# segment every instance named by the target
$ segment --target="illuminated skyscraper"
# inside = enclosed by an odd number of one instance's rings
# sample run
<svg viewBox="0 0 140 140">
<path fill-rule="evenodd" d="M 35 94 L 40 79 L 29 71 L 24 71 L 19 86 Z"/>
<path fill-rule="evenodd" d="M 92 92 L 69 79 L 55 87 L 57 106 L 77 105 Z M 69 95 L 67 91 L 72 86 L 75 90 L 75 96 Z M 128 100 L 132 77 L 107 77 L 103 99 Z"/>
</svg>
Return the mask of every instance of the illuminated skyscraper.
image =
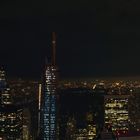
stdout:
<svg viewBox="0 0 140 140">
<path fill-rule="evenodd" d="M 1 106 L 9 105 L 12 104 L 12 99 L 10 95 L 10 89 L 7 84 L 6 80 L 5 76 L 6 78 L 5 73 L 5 72 L 2 67 L 0 70 L 0 102 Z"/>
<path fill-rule="evenodd" d="M 113 131 L 122 133 L 121 132 L 125 133 L 128 132 L 129 128 L 129 115 L 128 102 L 129 96 L 127 95 L 106 95 L 105 98 L 105 124 L 107 125 L 111 125 Z"/>
<path fill-rule="evenodd" d="M 57 124 L 56 115 L 56 96 L 57 78 L 57 68 L 55 62 L 55 51 L 56 43 L 55 34 L 53 31 L 52 38 L 53 36 L 52 43 L 52 62 L 47 64 L 46 64 L 44 80 L 42 91 L 41 104 L 41 139 L 44 140 L 56 140 L 56 122 Z"/>
<path fill-rule="evenodd" d="M 12 101 L 12 97 L 10 93 L 10 89 L 7 85 L 7 83 L 5 77 L 5 72 L 2 68 L 0 71 L 0 139 L 5 140 L 18 140 L 22 139 L 22 108 L 20 107 L 15 106 Z"/>
<path fill-rule="evenodd" d="M 2 67 L 0 70 L 0 90 L 1 90 L 5 89 L 6 85 L 5 74 L 5 72 Z"/>
</svg>

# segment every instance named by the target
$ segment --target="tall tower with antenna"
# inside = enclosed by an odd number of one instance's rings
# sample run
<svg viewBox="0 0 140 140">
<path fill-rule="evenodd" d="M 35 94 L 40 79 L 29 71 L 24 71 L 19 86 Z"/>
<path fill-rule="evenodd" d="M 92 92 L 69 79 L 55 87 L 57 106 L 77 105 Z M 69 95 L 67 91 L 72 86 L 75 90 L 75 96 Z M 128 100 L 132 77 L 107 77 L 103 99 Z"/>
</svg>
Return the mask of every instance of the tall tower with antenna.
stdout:
<svg viewBox="0 0 140 140">
<path fill-rule="evenodd" d="M 41 105 L 41 140 L 56 140 L 56 133 L 57 125 L 56 127 L 57 121 L 56 101 L 57 83 L 57 74 L 56 57 L 56 39 L 55 32 L 53 32 L 52 35 L 52 55 L 51 62 L 47 62 L 47 63 L 45 67 L 45 71 L 44 80 L 42 86 L 43 86 L 42 90 Z"/>
</svg>

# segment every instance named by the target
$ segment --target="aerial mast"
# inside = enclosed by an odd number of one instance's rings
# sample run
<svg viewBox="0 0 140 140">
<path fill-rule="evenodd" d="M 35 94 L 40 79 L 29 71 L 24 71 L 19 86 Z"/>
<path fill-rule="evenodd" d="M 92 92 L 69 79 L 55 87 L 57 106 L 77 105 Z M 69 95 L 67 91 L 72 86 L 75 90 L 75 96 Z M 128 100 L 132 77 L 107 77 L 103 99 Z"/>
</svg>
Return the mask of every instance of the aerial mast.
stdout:
<svg viewBox="0 0 140 140">
<path fill-rule="evenodd" d="M 52 32 L 52 65 L 54 65 L 55 67 L 56 63 L 56 33 L 54 32 Z"/>
</svg>

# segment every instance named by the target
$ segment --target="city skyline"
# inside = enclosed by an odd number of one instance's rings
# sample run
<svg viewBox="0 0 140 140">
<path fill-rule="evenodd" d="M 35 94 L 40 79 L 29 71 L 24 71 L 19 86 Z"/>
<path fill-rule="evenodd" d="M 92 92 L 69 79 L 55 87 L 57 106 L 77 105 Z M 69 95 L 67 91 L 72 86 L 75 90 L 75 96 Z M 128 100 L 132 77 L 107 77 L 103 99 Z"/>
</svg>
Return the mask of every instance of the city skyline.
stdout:
<svg viewBox="0 0 140 140">
<path fill-rule="evenodd" d="M 26 3 L 28 1 L 16 3 L 4 2 L 1 6 L 6 8 L 1 8 L 0 21 L 0 35 L 1 39 L 0 56 L 0 62 L 5 68 L 10 77 L 26 77 L 40 79 L 41 71 L 45 64 L 45 58 L 48 54 L 50 46 L 50 39 L 49 37 L 52 31 L 55 31 L 57 35 L 57 63 L 60 68 L 60 74 L 62 78 L 77 77 L 110 77 L 125 76 L 123 77 L 132 76 L 140 76 L 140 68 L 138 61 L 140 58 L 139 54 L 140 48 L 139 49 L 140 41 L 139 43 L 140 22 L 139 17 L 134 15 L 139 15 L 140 11 L 138 8 L 132 8 L 131 4 L 139 4 L 136 2 L 127 2 L 124 7 L 125 2 L 120 2 L 112 3 L 108 1 L 100 3 L 86 2 L 82 1 L 78 3 L 73 1 L 66 3 L 62 0 L 59 3 L 55 1 L 48 1 L 48 3 L 42 0 L 39 4 L 37 1 Z M 9 8 L 8 4 L 12 4 L 13 5 Z M 11 7 L 16 10 L 11 11 Z"/>
<path fill-rule="evenodd" d="M 140 20 L 139 16 L 140 14 L 139 1 L 125 1 L 117 0 L 118 1 L 105 0 L 96 1 L 90 0 L 86 1 L 82 0 L 46 0 L 34 0 L 14 1 L 7 0 L 1 2 L 0 7 L 0 139 L 17 140 L 79 140 L 90 139 L 95 140 L 110 139 L 114 140 L 131 139 L 140 139 L 140 66 L 139 62 L 140 58 Z"/>
</svg>

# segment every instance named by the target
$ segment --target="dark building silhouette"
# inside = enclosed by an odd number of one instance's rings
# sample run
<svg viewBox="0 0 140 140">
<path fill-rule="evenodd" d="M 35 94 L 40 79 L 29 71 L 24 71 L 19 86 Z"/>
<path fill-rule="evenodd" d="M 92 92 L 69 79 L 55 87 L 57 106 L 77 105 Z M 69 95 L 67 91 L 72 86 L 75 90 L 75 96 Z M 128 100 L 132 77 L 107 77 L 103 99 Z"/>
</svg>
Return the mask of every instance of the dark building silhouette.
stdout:
<svg viewBox="0 0 140 140">
<path fill-rule="evenodd" d="M 65 140 L 68 135 L 77 135 L 78 138 L 78 135 L 77 130 L 84 131 L 81 133 L 84 133 L 85 128 L 86 130 L 90 135 L 90 132 L 97 133 L 102 127 L 103 129 L 104 121 L 104 95 L 106 91 L 104 90 L 103 89 L 101 94 L 100 91 L 100 90 L 96 88 L 96 90 L 92 90 L 87 88 L 68 88 L 60 91 L 59 96 L 59 104 L 60 106 L 59 113 L 60 123 L 59 121 L 60 127 L 60 139 L 64 139 Z M 85 137 L 88 138 L 88 136 L 89 135 L 85 134 Z M 96 132 L 93 131 L 95 131 L 94 127 L 96 127 Z M 73 139 L 72 137 L 68 139 Z M 91 130 L 92 128 L 92 132 Z"/>
</svg>

